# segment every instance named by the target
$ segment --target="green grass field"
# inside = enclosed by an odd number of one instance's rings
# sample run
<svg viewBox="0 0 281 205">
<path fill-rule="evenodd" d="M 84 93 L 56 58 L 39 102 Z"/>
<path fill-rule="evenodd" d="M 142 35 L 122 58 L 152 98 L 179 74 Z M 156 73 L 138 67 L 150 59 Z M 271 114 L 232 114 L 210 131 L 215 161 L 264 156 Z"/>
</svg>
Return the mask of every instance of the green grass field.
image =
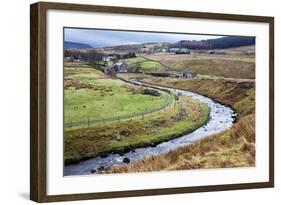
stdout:
<svg viewBox="0 0 281 205">
<path fill-rule="evenodd" d="M 172 99 L 167 92 L 161 92 L 159 96 L 154 96 L 141 94 L 141 89 L 117 79 L 106 78 L 97 72 L 92 73 L 80 73 L 68 76 L 72 80 L 76 80 L 77 82 L 95 86 L 94 88 L 88 88 L 76 89 L 72 86 L 64 90 L 64 102 L 65 122 L 66 124 L 71 123 L 87 121 L 88 119 L 95 120 L 106 118 L 121 116 L 129 114 L 138 114 L 156 109 L 166 104 Z"/>
<path fill-rule="evenodd" d="M 129 58 L 125 60 L 125 63 L 130 64 L 139 63 L 144 62 L 147 60 L 141 57 L 137 57 L 135 58 Z"/>
<path fill-rule="evenodd" d="M 138 57 L 134 58 L 126 59 L 125 62 L 128 66 L 129 69 L 134 70 L 137 68 L 138 69 L 147 72 L 154 72 L 161 71 L 165 69 L 165 67 L 158 62 L 154 61 L 141 57 Z"/>
<path fill-rule="evenodd" d="M 85 73 L 97 73 L 99 72 L 95 69 L 91 68 L 87 68 L 73 67 L 66 67 L 64 70 L 65 73 L 82 73 L 80 72 Z"/>
</svg>

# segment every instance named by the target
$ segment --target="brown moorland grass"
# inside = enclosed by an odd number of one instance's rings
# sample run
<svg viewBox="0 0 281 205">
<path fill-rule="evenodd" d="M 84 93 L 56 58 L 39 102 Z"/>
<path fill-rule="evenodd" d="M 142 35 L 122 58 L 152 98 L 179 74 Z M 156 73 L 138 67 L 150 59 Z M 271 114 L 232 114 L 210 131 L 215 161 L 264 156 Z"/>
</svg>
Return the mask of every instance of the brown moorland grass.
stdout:
<svg viewBox="0 0 281 205">
<path fill-rule="evenodd" d="M 244 54 L 246 52 L 251 51 L 249 52 L 254 52 L 255 50 L 255 45 L 251 45 L 247 46 L 243 46 L 230 48 L 222 49 L 226 52 L 231 52 L 229 53 L 234 52 L 240 54 Z"/>
<path fill-rule="evenodd" d="M 251 79 L 255 78 L 255 63 L 253 62 L 249 62 L 236 60 L 214 59 L 208 59 L 204 60 L 190 60 L 177 63 L 174 68 L 175 69 L 180 71 L 185 70 L 190 70 L 194 72 L 196 72 L 200 74 L 209 75 L 220 76 L 228 78 L 247 78 Z"/>
<path fill-rule="evenodd" d="M 182 71 L 184 70 L 188 70 L 196 72 L 200 74 L 225 77 L 228 78 L 240 78 L 251 79 L 255 78 L 255 58 L 247 56 L 227 55 L 214 55 L 198 54 L 196 55 L 152 55 L 147 57 L 151 59 L 158 61 L 170 67 L 174 70 Z"/>
<path fill-rule="evenodd" d="M 251 114 L 239 120 L 239 122 L 233 126 L 230 130 L 208 137 L 188 146 L 182 147 L 164 154 L 147 158 L 124 166 L 113 166 L 110 172 L 114 173 L 135 172 L 165 171 L 170 170 L 181 170 L 205 168 L 214 168 L 247 167 L 255 165 L 255 115 Z"/>
<path fill-rule="evenodd" d="M 223 50 L 228 54 L 216 54 L 212 55 L 205 53 L 184 54 L 153 54 L 145 56 L 149 59 L 169 63 L 167 64 L 171 65 L 176 62 L 176 60 L 180 61 L 191 60 L 196 60 L 204 59 L 202 60 L 211 59 L 215 59 L 230 60 L 234 60 L 250 62 L 255 62 L 255 55 L 245 55 L 245 52 L 241 52 L 241 50 L 242 46 L 240 49 L 236 48 L 236 50 L 234 48 L 229 50 L 225 49 Z M 229 51 L 238 51 L 240 51 L 235 54 L 229 53 Z"/>
</svg>

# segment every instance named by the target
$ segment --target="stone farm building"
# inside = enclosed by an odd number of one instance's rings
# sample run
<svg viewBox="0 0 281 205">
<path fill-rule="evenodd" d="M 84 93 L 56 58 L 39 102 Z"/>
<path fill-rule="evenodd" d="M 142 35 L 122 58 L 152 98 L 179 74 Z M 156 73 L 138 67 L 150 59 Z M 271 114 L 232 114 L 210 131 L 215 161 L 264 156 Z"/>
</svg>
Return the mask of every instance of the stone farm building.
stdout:
<svg viewBox="0 0 281 205">
<path fill-rule="evenodd" d="M 128 72 L 128 68 L 127 67 L 124 63 L 120 62 L 118 62 L 114 64 L 110 67 L 108 67 L 104 69 L 104 73 L 108 75 L 115 75 L 117 73 L 124 73 Z"/>
<path fill-rule="evenodd" d="M 106 56 L 102 58 L 104 59 L 103 60 L 104 62 L 117 61 L 117 57 L 115 56 Z"/>
<path fill-rule="evenodd" d="M 196 72 L 188 71 L 183 71 L 178 73 L 177 72 L 177 77 L 182 78 L 193 78 L 197 76 L 198 74 Z"/>
<path fill-rule="evenodd" d="M 116 72 L 123 73 L 128 72 L 128 68 L 127 67 L 124 63 L 120 62 L 118 62 L 114 64 L 113 63 L 112 67 L 115 71 Z"/>
</svg>

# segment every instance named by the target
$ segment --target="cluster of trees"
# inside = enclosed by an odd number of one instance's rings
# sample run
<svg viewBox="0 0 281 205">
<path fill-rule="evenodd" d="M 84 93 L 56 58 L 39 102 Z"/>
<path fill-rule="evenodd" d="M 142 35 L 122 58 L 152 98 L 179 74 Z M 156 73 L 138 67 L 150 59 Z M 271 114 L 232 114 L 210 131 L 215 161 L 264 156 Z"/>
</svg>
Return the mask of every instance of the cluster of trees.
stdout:
<svg viewBox="0 0 281 205">
<path fill-rule="evenodd" d="M 98 65 L 102 64 L 104 56 L 104 54 L 100 52 L 94 51 L 96 50 L 92 50 L 87 53 L 88 55 L 88 62 L 93 65 Z"/>
<path fill-rule="evenodd" d="M 93 65 L 106 65 L 106 63 L 104 60 L 104 58 L 108 55 L 106 55 L 102 52 L 92 49 L 92 50 L 83 51 L 76 49 L 65 49 L 64 52 L 64 58 L 69 57 L 73 60 L 78 60 L 87 62 Z M 117 62 L 117 60 L 121 59 L 132 58 L 136 57 L 136 56 L 135 52 L 127 52 L 129 53 L 121 54 L 111 54 L 107 56 L 117 57 L 115 58 L 116 59 L 112 58 L 113 63 Z"/>
<path fill-rule="evenodd" d="M 64 55 L 65 59 L 67 57 L 73 58 L 71 59 L 76 60 L 88 61 L 88 53 L 86 52 L 82 52 L 78 50 L 74 50 L 66 49 L 64 51 Z"/>
<path fill-rule="evenodd" d="M 132 58 L 136 57 L 136 56 L 135 52 L 127 52 L 129 53 L 122 54 L 116 53 L 110 54 L 107 56 L 116 57 L 117 60 L 122 59 Z"/>
<path fill-rule="evenodd" d="M 183 40 L 181 41 L 180 41 L 176 43 L 170 45 L 169 48 L 179 48 L 183 49 L 181 48 L 192 49 L 210 49 L 209 46 L 208 42 L 205 40 L 198 41 L 194 40 L 190 41 L 192 40 Z"/>
<path fill-rule="evenodd" d="M 129 52 L 127 53 L 122 55 L 121 58 L 132 58 L 136 57 L 136 56 L 135 52 Z"/>
<path fill-rule="evenodd" d="M 65 49 L 64 52 L 64 56 L 65 58 L 69 57 L 73 60 L 78 60 L 86 62 L 89 62 L 90 64 L 97 65 L 101 64 L 102 61 L 103 63 L 103 59 L 105 55 L 103 53 L 95 51 L 96 50 L 82 51 L 75 49 Z"/>
<path fill-rule="evenodd" d="M 184 40 L 170 45 L 169 47 L 172 48 L 178 48 L 197 49 L 221 49 L 235 47 L 243 46 L 254 45 L 255 43 L 255 37 L 251 37 L 233 36 L 228 36 L 230 37 L 225 37 L 214 39 L 205 40 L 195 41 L 196 40 L 190 41 L 186 41 Z"/>
</svg>

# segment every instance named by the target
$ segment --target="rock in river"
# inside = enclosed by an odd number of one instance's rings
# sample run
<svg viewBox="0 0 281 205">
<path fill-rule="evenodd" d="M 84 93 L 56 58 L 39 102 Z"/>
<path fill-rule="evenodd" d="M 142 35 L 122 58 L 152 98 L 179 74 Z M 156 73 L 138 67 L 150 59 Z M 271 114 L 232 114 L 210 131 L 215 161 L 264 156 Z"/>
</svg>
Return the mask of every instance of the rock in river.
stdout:
<svg viewBox="0 0 281 205">
<path fill-rule="evenodd" d="M 126 157 L 123 159 L 123 163 L 129 164 L 130 163 L 130 159 Z"/>
<path fill-rule="evenodd" d="M 101 172 L 105 170 L 105 167 L 103 166 L 101 166 L 97 168 L 97 171 Z"/>
</svg>

